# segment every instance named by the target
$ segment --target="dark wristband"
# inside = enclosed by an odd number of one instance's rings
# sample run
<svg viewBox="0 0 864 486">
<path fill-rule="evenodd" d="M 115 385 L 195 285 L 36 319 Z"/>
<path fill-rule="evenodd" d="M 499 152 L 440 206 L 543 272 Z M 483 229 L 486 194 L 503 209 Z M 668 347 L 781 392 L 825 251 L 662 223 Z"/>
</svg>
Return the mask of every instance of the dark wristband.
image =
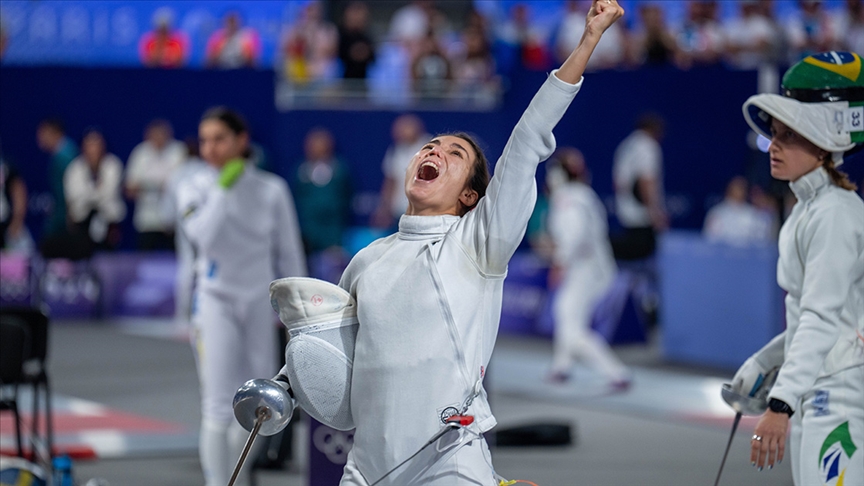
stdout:
<svg viewBox="0 0 864 486">
<path fill-rule="evenodd" d="M 289 381 L 288 377 L 280 373 L 273 379 L 274 381 L 279 382 L 285 383 L 287 386 L 287 390 L 286 388 L 287 393 L 292 397 L 290 398 L 295 398 L 293 391 L 290 385 L 290 381 Z"/>
<path fill-rule="evenodd" d="M 784 413 L 791 417 L 794 413 L 794 411 L 788 404 L 781 400 L 775 398 L 771 398 L 768 403 L 768 407 L 772 412 L 779 413 Z"/>
</svg>

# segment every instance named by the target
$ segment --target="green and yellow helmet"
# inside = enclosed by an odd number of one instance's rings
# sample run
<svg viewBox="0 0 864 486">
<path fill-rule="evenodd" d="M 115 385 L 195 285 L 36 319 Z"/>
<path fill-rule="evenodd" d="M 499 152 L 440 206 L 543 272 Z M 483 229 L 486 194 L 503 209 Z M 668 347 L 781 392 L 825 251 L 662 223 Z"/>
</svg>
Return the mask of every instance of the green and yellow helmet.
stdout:
<svg viewBox="0 0 864 486">
<path fill-rule="evenodd" d="M 831 153 L 836 166 L 843 162 L 843 154 L 864 141 L 864 71 L 860 54 L 849 52 L 832 51 L 808 56 L 787 70 L 782 79 L 782 95 L 762 94 L 750 97 L 742 107 L 747 123 L 758 133 L 770 139 L 770 122 L 774 117 L 817 146 Z"/>
</svg>

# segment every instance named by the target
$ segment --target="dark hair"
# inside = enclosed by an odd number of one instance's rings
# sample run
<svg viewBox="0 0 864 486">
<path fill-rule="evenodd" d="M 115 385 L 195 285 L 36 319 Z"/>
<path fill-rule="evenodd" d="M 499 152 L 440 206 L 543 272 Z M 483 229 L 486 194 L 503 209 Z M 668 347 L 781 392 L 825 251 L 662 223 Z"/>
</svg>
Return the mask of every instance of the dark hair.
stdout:
<svg viewBox="0 0 864 486">
<path fill-rule="evenodd" d="M 665 128 L 665 120 L 661 115 L 651 112 L 641 114 L 636 123 L 636 128 L 654 133 L 662 133 Z"/>
<path fill-rule="evenodd" d="M 248 125 L 242 115 L 230 109 L 223 106 L 218 106 L 209 109 L 202 115 L 201 122 L 212 120 L 218 120 L 224 124 L 236 135 L 246 134 L 249 135 Z M 245 159 L 251 157 L 251 144 L 246 149 L 242 155 Z"/>
<path fill-rule="evenodd" d="M 173 131 L 173 127 L 169 121 L 165 119 L 158 118 L 150 121 L 147 125 L 145 130 L 148 131 L 161 128 L 169 131 Z"/>
<path fill-rule="evenodd" d="M 218 106 L 209 109 L 204 113 L 200 121 L 203 122 L 209 120 L 217 120 L 223 123 L 233 132 L 237 135 L 245 133 L 249 133 L 248 126 L 244 118 L 239 113 L 222 106 Z"/>
<path fill-rule="evenodd" d="M 487 187 L 491 178 L 488 161 L 482 149 L 474 136 L 465 132 L 451 132 L 437 135 L 432 138 L 438 138 L 444 136 L 450 136 L 462 139 L 469 143 L 476 155 L 470 176 L 468 182 L 468 187 L 477 192 L 478 197 L 474 204 L 470 206 L 466 206 L 460 202 L 461 207 L 460 216 L 464 216 L 469 211 L 474 208 L 481 198 L 485 196 Z"/>
<path fill-rule="evenodd" d="M 91 135 L 97 135 L 101 138 L 106 152 L 108 152 L 108 147 L 106 138 L 103 130 L 99 126 L 95 125 L 90 125 L 84 129 L 81 138 L 80 142 L 82 146 L 87 137 Z"/>
<path fill-rule="evenodd" d="M 65 133 L 65 127 L 64 123 L 61 118 L 55 117 L 50 117 L 41 121 L 39 125 L 40 128 L 49 128 L 54 130 L 60 133 Z"/>
</svg>

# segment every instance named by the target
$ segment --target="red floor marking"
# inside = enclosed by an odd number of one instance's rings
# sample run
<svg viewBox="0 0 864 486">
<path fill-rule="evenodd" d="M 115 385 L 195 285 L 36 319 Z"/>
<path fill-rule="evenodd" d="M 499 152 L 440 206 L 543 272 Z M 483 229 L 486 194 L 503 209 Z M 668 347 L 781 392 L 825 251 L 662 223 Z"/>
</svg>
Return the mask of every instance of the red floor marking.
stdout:
<svg viewBox="0 0 864 486">
<path fill-rule="evenodd" d="M 707 425 L 726 427 L 731 427 L 734 420 L 734 412 L 730 411 L 730 415 L 727 417 L 723 417 L 695 414 L 682 414 L 681 418 L 686 421 Z M 740 423 L 741 427 L 753 429 L 757 425 L 759 418 L 758 416 L 742 416 L 742 419 Z"/>
<path fill-rule="evenodd" d="M 62 455 L 67 455 L 76 460 L 92 460 L 98 457 L 96 453 L 90 446 L 79 444 L 61 444 L 54 447 L 54 457 Z M 0 455 L 16 457 L 18 453 L 16 444 L 10 447 L 0 447 Z M 32 453 L 26 446 L 24 449 L 24 457 L 32 461 Z"/>
<path fill-rule="evenodd" d="M 134 433 L 178 433 L 184 431 L 185 427 L 180 424 L 145 417 L 138 415 L 110 410 L 106 410 L 102 415 L 77 415 L 63 411 L 54 413 L 54 434 L 67 433 L 109 429 L 121 432 Z M 0 414 L 0 430 L 3 435 L 14 435 L 15 426 L 12 412 Z M 22 429 L 28 430 L 31 425 L 30 414 L 22 414 Z M 40 429 L 44 430 L 45 423 L 42 417 Z"/>
</svg>

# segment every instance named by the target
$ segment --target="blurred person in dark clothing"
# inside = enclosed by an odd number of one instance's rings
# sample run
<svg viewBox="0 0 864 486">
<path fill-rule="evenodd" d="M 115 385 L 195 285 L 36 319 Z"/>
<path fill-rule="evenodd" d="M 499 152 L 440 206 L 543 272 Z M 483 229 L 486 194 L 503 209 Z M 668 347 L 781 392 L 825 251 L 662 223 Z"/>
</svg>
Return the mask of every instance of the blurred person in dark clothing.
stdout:
<svg viewBox="0 0 864 486">
<path fill-rule="evenodd" d="M 368 30 L 369 11 L 367 5 L 361 1 L 355 1 L 348 4 L 343 14 L 342 22 L 339 28 L 339 41 L 338 54 L 344 68 L 343 79 L 366 79 L 369 66 L 375 61 L 375 47 Z"/>
<path fill-rule="evenodd" d="M 451 63 L 454 67 L 453 75 L 457 90 L 462 94 L 475 97 L 482 94 L 484 89 L 488 89 L 495 76 L 495 64 L 490 45 L 483 31 L 475 27 L 470 27 L 462 32 L 462 42 L 464 46 L 464 52 L 453 58 Z"/>
<path fill-rule="evenodd" d="M 634 34 L 631 39 L 632 45 L 631 51 L 635 57 L 632 61 L 639 65 L 644 64 L 657 66 L 672 64 L 676 61 L 677 47 L 674 37 L 667 26 L 664 17 L 664 11 L 661 6 L 652 4 L 644 4 L 639 6 L 639 13 L 641 21 L 641 29 Z"/>
<path fill-rule="evenodd" d="M 323 128 L 313 128 L 306 136 L 304 144 L 305 158 L 298 169 L 293 187 L 302 237 L 306 253 L 310 256 L 326 250 L 340 250 L 343 243 L 343 235 L 349 224 L 351 209 L 352 188 L 350 175 L 346 166 L 334 153 L 334 140 L 331 132 Z"/>
<path fill-rule="evenodd" d="M 15 249 L 23 249 L 21 242 L 27 242 L 31 244 L 29 233 L 25 225 L 25 219 L 27 211 L 27 202 L 28 198 L 26 184 L 15 169 L 5 161 L 0 151 L 0 250 Z"/>
<path fill-rule="evenodd" d="M 72 140 L 66 136 L 63 122 L 56 118 L 50 118 L 42 121 L 37 127 L 37 144 L 41 150 L 51 155 L 51 159 L 48 168 L 49 185 L 53 201 L 53 207 L 47 218 L 44 229 L 43 240 L 59 234 L 67 233 L 67 219 L 66 198 L 64 192 L 63 178 L 68 165 L 78 156 L 78 149 Z"/>
<path fill-rule="evenodd" d="M 422 97 L 431 96 L 441 96 L 448 92 L 453 74 L 451 65 L 433 32 L 429 31 L 428 35 L 420 40 L 417 54 L 411 63 L 411 75 L 413 82 L 413 89 L 416 94 Z"/>
</svg>

